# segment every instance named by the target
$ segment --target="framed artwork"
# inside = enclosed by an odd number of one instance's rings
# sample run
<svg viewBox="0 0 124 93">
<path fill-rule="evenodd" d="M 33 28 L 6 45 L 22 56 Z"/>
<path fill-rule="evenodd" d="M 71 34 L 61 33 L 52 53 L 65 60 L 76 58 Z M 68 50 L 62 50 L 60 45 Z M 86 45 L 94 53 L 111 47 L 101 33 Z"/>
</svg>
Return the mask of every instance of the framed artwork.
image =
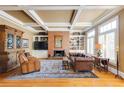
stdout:
<svg viewBox="0 0 124 93">
<path fill-rule="evenodd" d="M 56 36 L 54 37 L 55 41 L 55 48 L 62 48 L 62 36 Z"/>
<path fill-rule="evenodd" d="M 21 37 L 20 36 L 16 36 L 16 48 L 21 48 Z"/>
<path fill-rule="evenodd" d="M 28 39 L 24 39 L 23 37 L 22 42 L 22 47 L 24 48 L 28 48 L 29 46 L 29 40 Z"/>
<path fill-rule="evenodd" d="M 14 35 L 10 33 L 8 33 L 7 38 L 7 48 L 10 49 L 14 48 Z"/>
</svg>

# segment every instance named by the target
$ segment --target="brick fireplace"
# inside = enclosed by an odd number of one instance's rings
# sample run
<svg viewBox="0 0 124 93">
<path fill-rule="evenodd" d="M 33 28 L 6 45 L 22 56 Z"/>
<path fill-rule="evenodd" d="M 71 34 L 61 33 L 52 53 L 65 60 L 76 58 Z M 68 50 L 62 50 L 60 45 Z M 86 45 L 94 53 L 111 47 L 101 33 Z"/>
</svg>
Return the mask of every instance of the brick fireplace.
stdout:
<svg viewBox="0 0 124 93">
<path fill-rule="evenodd" d="M 68 54 L 69 48 L 69 32 L 59 31 L 52 31 L 48 32 L 48 55 L 53 56 L 55 56 L 55 52 L 58 54 L 57 55 L 61 56 L 59 55 L 63 54 L 63 50 L 64 52 L 64 56 L 67 52 Z M 60 48 L 56 48 L 55 45 L 55 36 L 62 36 L 62 47 Z M 57 53 L 57 52 L 58 52 L 59 53 Z"/>
</svg>

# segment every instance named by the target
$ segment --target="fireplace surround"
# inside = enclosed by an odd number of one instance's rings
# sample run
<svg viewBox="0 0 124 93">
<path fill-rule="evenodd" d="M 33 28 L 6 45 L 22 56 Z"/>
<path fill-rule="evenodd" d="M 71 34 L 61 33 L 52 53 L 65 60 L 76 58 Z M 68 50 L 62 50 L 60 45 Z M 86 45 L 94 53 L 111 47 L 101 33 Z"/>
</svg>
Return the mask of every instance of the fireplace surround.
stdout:
<svg viewBox="0 0 124 93">
<path fill-rule="evenodd" d="M 65 56 L 65 54 L 64 50 L 54 50 L 54 57 L 61 57 Z"/>
</svg>

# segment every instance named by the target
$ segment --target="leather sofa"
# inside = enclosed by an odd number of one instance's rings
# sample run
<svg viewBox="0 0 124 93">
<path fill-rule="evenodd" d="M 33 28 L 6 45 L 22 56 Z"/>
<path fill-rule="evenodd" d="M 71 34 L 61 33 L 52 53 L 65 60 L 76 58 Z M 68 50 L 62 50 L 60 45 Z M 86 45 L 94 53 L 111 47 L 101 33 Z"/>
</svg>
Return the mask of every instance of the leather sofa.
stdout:
<svg viewBox="0 0 124 93">
<path fill-rule="evenodd" d="M 75 60 L 75 67 L 74 65 L 75 71 L 92 71 L 93 69 L 93 64 L 94 60 L 91 58 L 86 58 L 76 57 Z"/>
<path fill-rule="evenodd" d="M 70 56 L 68 57 L 70 61 L 70 64 L 72 68 L 75 72 L 80 71 L 92 71 L 93 69 L 93 67 L 94 59 L 90 57 L 78 57 Z"/>
</svg>

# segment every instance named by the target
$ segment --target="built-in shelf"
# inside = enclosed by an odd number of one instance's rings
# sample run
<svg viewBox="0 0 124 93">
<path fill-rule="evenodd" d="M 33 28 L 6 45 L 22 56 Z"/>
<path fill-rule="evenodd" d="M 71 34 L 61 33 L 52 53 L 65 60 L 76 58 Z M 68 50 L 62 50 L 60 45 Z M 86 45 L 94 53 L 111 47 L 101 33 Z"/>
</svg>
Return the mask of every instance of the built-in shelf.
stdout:
<svg viewBox="0 0 124 93">
<path fill-rule="evenodd" d="M 85 44 L 86 46 L 85 42 L 86 44 L 85 38 L 86 38 L 83 32 L 71 32 L 70 35 L 70 43 L 69 41 L 70 45 L 70 52 L 74 51 L 73 52 L 75 51 L 76 52 L 85 52 Z"/>
<path fill-rule="evenodd" d="M 32 55 L 35 57 L 40 58 L 48 58 L 48 35 L 44 34 L 45 35 L 38 34 L 40 35 L 34 35 L 33 38 L 33 45 L 34 47 L 32 51 Z"/>
<path fill-rule="evenodd" d="M 34 36 L 33 37 L 33 41 L 48 41 L 48 35 L 36 35 Z"/>
</svg>

